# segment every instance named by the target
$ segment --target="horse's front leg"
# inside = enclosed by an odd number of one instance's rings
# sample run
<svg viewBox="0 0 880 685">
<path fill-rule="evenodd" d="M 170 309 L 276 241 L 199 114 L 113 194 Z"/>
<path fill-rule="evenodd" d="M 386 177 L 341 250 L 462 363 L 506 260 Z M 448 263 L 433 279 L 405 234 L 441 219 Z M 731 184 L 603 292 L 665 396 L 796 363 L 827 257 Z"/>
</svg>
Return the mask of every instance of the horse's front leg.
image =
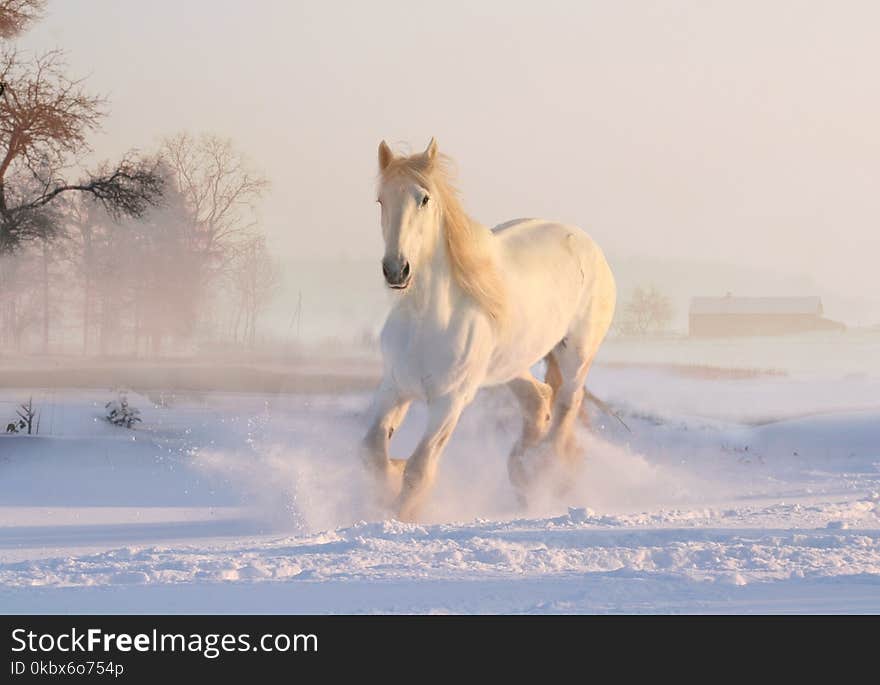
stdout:
<svg viewBox="0 0 880 685">
<path fill-rule="evenodd" d="M 380 388 L 374 401 L 373 418 L 369 429 L 362 443 L 362 459 L 369 473 L 374 479 L 382 506 L 388 507 L 400 493 L 405 460 L 389 460 L 388 448 L 391 437 L 402 422 L 410 405 L 410 400 L 404 398 L 392 384 L 385 382 Z"/>
<path fill-rule="evenodd" d="M 435 399 L 429 402 L 427 427 L 424 436 L 406 464 L 403 477 L 403 486 L 397 505 L 398 518 L 403 521 L 415 520 L 434 481 L 439 459 L 456 425 L 466 403 L 462 395 L 450 394 Z"/>
</svg>

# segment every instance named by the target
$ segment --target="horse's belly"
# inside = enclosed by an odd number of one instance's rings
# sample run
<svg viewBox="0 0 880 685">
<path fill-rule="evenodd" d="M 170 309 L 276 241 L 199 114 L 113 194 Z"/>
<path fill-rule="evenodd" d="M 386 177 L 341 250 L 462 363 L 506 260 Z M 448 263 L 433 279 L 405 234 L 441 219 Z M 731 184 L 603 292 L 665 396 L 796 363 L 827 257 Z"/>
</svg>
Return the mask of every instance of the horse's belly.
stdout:
<svg viewBox="0 0 880 685">
<path fill-rule="evenodd" d="M 510 331 L 506 340 L 497 345 L 487 370 L 486 385 L 496 385 L 508 382 L 542 359 L 566 334 L 570 318 L 544 316 L 539 319 L 533 319 L 536 325 L 527 327 L 517 327 Z"/>
<path fill-rule="evenodd" d="M 554 290 L 540 289 L 540 293 L 552 292 L 552 295 L 544 295 L 534 292 L 526 294 L 517 302 L 512 302 L 509 326 L 497 344 L 489 364 L 487 375 L 487 384 L 493 385 L 507 382 L 516 377 L 544 357 L 565 337 L 576 312 L 579 293 L 571 282 L 562 288 Z"/>
<path fill-rule="evenodd" d="M 581 251 L 585 234 L 569 227 L 531 222 L 510 238 L 505 250 L 506 278 L 511 298 L 509 328 L 499 342 L 488 367 L 487 384 L 498 384 L 506 382 L 517 376 L 541 359 L 564 338 L 583 303 L 585 280 Z M 568 237 L 574 230 L 578 232 L 576 244 L 571 244 Z"/>
</svg>

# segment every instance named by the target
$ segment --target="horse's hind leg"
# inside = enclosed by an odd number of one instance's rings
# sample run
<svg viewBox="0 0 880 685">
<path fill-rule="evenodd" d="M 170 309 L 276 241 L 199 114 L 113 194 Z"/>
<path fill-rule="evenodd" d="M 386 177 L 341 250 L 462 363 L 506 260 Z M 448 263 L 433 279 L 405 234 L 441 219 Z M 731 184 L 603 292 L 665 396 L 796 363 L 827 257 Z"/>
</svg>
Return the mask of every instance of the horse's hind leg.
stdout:
<svg viewBox="0 0 880 685">
<path fill-rule="evenodd" d="M 545 358 L 546 364 L 545 379 L 545 383 L 548 384 L 552 391 L 551 402 L 554 400 L 562 383 L 562 377 L 558 361 L 551 351 Z"/>
<path fill-rule="evenodd" d="M 582 341 L 566 337 L 551 352 L 558 371 L 558 386 L 555 390 L 552 414 L 553 420 L 547 437 L 558 456 L 569 465 L 575 465 L 581 456 L 581 451 L 577 443 L 574 429 L 584 396 L 584 385 L 598 345 L 589 341 Z"/>
<path fill-rule="evenodd" d="M 553 394 L 550 386 L 535 379 L 530 373 L 526 372 L 521 376 L 509 382 L 508 386 L 517 398 L 523 413 L 523 430 L 521 438 L 514 447 L 514 451 L 522 451 L 539 443 L 546 433 L 550 426 L 551 414 L 551 406 Z"/>
<path fill-rule="evenodd" d="M 520 439 L 514 444 L 508 460 L 508 471 L 510 480 L 522 498 L 529 479 L 524 460 L 526 451 L 537 445 L 546 434 L 550 426 L 553 391 L 550 385 L 540 382 L 527 371 L 521 376 L 509 382 L 508 385 L 518 400 L 523 414 L 523 430 Z"/>
<path fill-rule="evenodd" d="M 546 360 L 545 382 L 551 387 L 554 399 L 558 391 L 562 383 L 562 378 L 558 363 L 552 352 L 547 355 Z M 591 429 L 591 419 L 585 403 L 582 401 L 578 416 L 581 422 L 587 429 Z M 590 393 L 585 390 L 585 398 L 590 398 Z"/>
</svg>

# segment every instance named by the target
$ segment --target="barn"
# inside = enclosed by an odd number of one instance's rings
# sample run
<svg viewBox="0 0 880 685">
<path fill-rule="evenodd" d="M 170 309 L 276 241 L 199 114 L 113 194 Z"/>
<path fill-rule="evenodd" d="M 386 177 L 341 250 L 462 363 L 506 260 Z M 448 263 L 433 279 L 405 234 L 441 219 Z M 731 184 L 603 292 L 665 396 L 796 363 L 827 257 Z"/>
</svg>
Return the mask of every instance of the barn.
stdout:
<svg viewBox="0 0 880 685">
<path fill-rule="evenodd" d="M 729 294 L 723 297 L 692 297 L 689 312 L 689 335 L 696 337 L 762 336 L 782 335 L 824 330 L 844 330 L 843 324 L 824 318 L 821 297 L 737 297 Z"/>
</svg>

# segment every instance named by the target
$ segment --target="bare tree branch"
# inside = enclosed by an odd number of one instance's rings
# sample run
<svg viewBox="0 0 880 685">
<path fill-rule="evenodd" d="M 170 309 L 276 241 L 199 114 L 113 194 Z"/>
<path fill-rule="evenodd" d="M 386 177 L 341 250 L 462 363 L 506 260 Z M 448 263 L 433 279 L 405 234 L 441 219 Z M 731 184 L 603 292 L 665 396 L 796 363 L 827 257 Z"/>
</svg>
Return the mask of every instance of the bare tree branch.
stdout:
<svg viewBox="0 0 880 685">
<path fill-rule="evenodd" d="M 231 259 L 236 243 L 245 242 L 251 238 L 250 231 L 255 224 L 253 217 L 254 206 L 268 188 L 268 180 L 250 171 L 242 155 L 235 150 L 230 140 L 212 135 L 205 135 L 195 138 L 185 132 L 164 140 L 162 148 L 162 157 L 171 169 L 176 189 L 184 197 L 193 220 L 191 241 L 194 247 L 201 252 L 217 267 Z"/>
<path fill-rule="evenodd" d="M 0 0 L 0 38 L 9 39 L 22 33 L 34 22 L 42 17 L 45 7 L 45 0 Z"/>
<path fill-rule="evenodd" d="M 157 169 L 158 161 L 143 160 L 130 153 L 114 166 L 105 164 L 79 181 L 69 181 L 64 173 L 76 159 L 89 151 L 88 136 L 97 130 L 106 112 L 106 100 L 86 92 L 81 81 L 65 76 L 64 52 L 54 50 L 25 60 L 15 50 L 6 50 L 0 56 L 0 79 L 5 85 L 0 101 L 0 253 L 11 250 L 25 240 L 51 235 L 53 229 L 43 220 L 47 215 L 40 210 L 67 192 L 89 193 L 113 216 L 141 216 L 148 206 L 156 204 L 162 194 L 163 180 Z"/>
<path fill-rule="evenodd" d="M 89 193 L 100 203 L 109 214 L 115 218 L 122 216 L 141 217 L 150 206 L 154 206 L 162 195 L 164 179 L 158 171 L 158 161 L 138 160 L 129 155 L 112 168 L 105 163 L 97 172 L 78 184 L 59 185 L 29 203 L 18 208 L 20 210 L 32 209 L 46 205 L 62 193 L 73 191 Z"/>
</svg>

